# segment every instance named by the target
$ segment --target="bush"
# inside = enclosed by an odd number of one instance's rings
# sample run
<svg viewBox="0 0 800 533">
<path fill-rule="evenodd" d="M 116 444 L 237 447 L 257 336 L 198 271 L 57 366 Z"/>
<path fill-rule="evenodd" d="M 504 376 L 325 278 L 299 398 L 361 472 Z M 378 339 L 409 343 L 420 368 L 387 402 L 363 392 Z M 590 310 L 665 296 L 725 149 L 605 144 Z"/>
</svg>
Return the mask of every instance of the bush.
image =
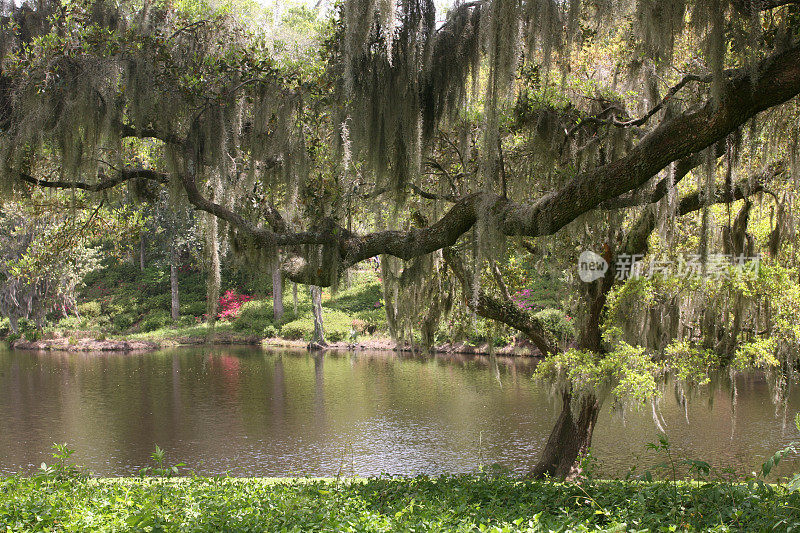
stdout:
<svg viewBox="0 0 800 533">
<path fill-rule="evenodd" d="M 143 301 L 142 306 L 145 311 L 150 311 L 158 309 L 169 311 L 171 308 L 171 296 L 170 292 L 165 294 L 161 294 L 147 298 Z"/>
<path fill-rule="evenodd" d="M 162 310 L 155 310 L 145 317 L 140 324 L 140 328 L 141 332 L 149 332 L 166 327 L 172 323 L 170 315 Z"/>
<path fill-rule="evenodd" d="M 239 316 L 241 309 L 245 304 L 253 299 L 253 296 L 243 294 L 239 294 L 233 290 L 227 290 L 219 299 L 219 311 L 218 318 L 221 320 L 234 320 Z"/>
<path fill-rule="evenodd" d="M 268 324 L 264 329 L 262 333 L 263 337 L 268 338 L 273 338 L 278 337 L 279 333 L 279 330 L 272 324 Z"/>
<path fill-rule="evenodd" d="M 11 333 L 9 318 L 3 317 L 0 320 L 0 339 L 5 338 Z"/>
<path fill-rule="evenodd" d="M 575 337 L 575 332 L 574 325 L 569 317 L 561 310 L 549 308 L 538 312 L 534 316 L 541 321 L 545 328 L 560 341 L 567 341 Z"/>
<path fill-rule="evenodd" d="M 124 331 L 130 328 L 134 324 L 136 317 L 129 313 L 123 313 L 113 317 L 112 322 L 115 328 L 120 331 Z"/>
<path fill-rule="evenodd" d="M 59 328 L 69 330 L 74 330 L 81 329 L 83 320 L 73 315 L 62 318 L 62 319 L 57 322 L 56 326 Z"/>
<path fill-rule="evenodd" d="M 368 333 L 371 334 L 379 330 L 385 330 L 387 326 L 386 310 L 382 307 L 375 309 L 360 311 L 353 314 L 354 318 L 363 322 L 364 324 L 364 333 Z"/>
<path fill-rule="evenodd" d="M 261 335 L 265 328 L 269 326 L 274 326 L 272 316 L 273 312 L 271 300 L 266 299 L 248 301 L 241 306 L 238 315 L 233 324 L 233 329 L 237 331 L 250 332 L 254 334 Z"/>
<path fill-rule="evenodd" d="M 126 307 L 118 303 L 113 303 L 108 300 L 103 300 L 102 305 L 103 313 L 111 317 L 113 322 L 113 318 L 125 312 Z"/>
<path fill-rule="evenodd" d="M 348 339 L 352 328 L 353 317 L 341 311 L 331 309 L 323 308 L 323 324 L 326 340 L 332 342 L 336 342 Z M 298 319 L 285 324 L 280 331 L 282 337 L 289 339 L 297 339 L 312 340 L 314 329 L 313 315 L 306 315 Z"/>
<path fill-rule="evenodd" d="M 205 301 L 194 301 L 196 302 L 185 303 L 180 306 L 180 314 L 186 316 L 190 316 L 195 317 L 205 315 L 207 308 Z"/>
<path fill-rule="evenodd" d="M 101 305 L 98 301 L 90 301 L 78 305 L 77 308 L 78 315 L 82 317 L 89 318 L 94 318 L 100 316 L 102 312 Z"/>
</svg>

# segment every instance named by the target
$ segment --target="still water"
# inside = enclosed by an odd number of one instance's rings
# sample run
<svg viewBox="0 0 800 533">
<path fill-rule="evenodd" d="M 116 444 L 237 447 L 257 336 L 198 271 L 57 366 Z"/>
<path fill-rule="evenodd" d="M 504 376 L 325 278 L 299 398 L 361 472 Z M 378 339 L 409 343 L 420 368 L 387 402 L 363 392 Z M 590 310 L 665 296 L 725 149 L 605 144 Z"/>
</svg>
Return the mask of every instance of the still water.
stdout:
<svg viewBox="0 0 800 533">
<path fill-rule="evenodd" d="M 303 352 L 219 348 L 205 349 L 192 348 L 131 355 L 115 354 L 0 352 L 0 474 L 32 472 L 43 460 L 49 462 L 52 442 L 65 442 L 76 451 L 74 461 L 101 475 L 129 475 L 150 464 L 149 455 L 157 444 L 166 451 L 169 462 L 182 462 L 199 474 L 229 474 L 237 476 L 318 476 L 476 472 L 480 466 L 498 463 L 516 473 L 532 468 L 560 409 L 545 388 L 531 380 L 534 360 L 464 356 L 417 357 L 368 352 L 313 355 Z M 800 391 L 790 390 L 787 402 L 776 408 L 768 381 L 762 376 L 739 376 L 734 383 L 725 378 L 699 392 L 686 404 L 668 387 L 656 409 L 678 456 L 706 460 L 716 467 L 752 472 L 770 453 L 800 437 L 791 420 L 800 407 Z M 660 461 L 644 444 L 658 440 L 652 405 L 637 411 L 613 410 L 606 404 L 598 422 L 593 449 L 601 476 L 624 476 L 633 464 L 642 468 Z M 781 466 L 784 473 L 800 467 L 794 458 Z"/>
</svg>

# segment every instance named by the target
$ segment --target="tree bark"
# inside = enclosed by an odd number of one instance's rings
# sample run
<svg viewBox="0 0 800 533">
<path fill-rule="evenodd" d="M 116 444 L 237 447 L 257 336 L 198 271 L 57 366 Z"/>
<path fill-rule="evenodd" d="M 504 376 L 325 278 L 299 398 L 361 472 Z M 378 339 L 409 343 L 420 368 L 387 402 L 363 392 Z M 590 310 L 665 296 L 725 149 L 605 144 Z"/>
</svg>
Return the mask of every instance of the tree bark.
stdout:
<svg viewBox="0 0 800 533">
<path fill-rule="evenodd" d="M 322 311 L 321 288 L 318 286 L 311 285 L 310 290 L 314 323 L 314 332 L 312 342 L 323 347 L 327 344 L 324 336 L 324 328 Z"/>
<path fill-rule="evenodd" d="M 143 231 L 140 236 L 139 251 L 139 262 L 140 270 L 143 271 L 145 270 L 145 236 Z"/>
<path fill-rule="evenodd" d="M 171 297 L 171 317 L 174 322 L 178 321 L 180 317 L 179 283 L 178 280 L 178 256 L 177 247 L 173 244 L 170 254 L 170 275 Z"/>
<path fill-rule="evenodd" d="M 579 457 L 587 452 L 591 444 L 593 432 L 601 406 L 599 399 L 593 394 L 587 394 L 573 400 L 572 392 L 564 391 L 562 395 L 562 410 L 550 435 L 537 465 L 529 475 L 533 477 L 543 477 L 547 476 L 563 479 L 572 479 L 581 474 Z"/>
<path fill-rule="evenodd" d="M 273 310 L 273 317 L 275 322 L 278 323 L 282 318 L 284 313 L 283 290 L 283 282 L 282 273 L 280 269 L 280 262 L 279 257 L 277 254 L 272 269 Z"/>
</svg>

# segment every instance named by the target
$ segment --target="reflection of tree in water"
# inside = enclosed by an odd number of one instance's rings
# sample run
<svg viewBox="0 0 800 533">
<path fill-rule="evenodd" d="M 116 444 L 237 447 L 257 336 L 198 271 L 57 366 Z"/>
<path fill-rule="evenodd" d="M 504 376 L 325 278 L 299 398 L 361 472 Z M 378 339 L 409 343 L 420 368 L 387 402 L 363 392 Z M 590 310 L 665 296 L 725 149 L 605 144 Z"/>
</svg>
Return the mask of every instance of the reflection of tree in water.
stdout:
<svg viewBox="0 0 800 533">
<path fill-rule="evenodd" d="M 324 378 L 324 353 L 317 353 L 313 355 L 314 359 L 315 387 L 314 403 L 315 407 L 315 417 L 318 422 L 320 422 L 320 426 L 324 426 L 325 414 L 325 401 Z"/>
<path fill-rule="evenodd" d="M 283 357 L 279 355 L 275 357 L 273 378 L 271 400 L 271 419 L 276 431 L 282 432 L 285 426 L 285 419 L 287 404 L 286 391 L 285 374 Z"/>
</svg>

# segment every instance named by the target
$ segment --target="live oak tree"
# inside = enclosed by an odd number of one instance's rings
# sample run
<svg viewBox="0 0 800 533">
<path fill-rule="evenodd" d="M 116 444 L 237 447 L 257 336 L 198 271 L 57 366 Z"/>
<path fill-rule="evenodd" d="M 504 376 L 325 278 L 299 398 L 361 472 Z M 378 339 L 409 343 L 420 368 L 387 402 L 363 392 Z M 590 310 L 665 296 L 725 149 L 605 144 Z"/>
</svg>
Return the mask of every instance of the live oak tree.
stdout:
<svg viewBox="0 0 800 533">
<path fill-rule="evenodd" d="M 647 253 L 654 234 L 669 248 L 679 216 L 700 212 L 698 251 L 705 260 L 717 236 L 713 204 L 749 201 L 777 180 L 785 194 L 792 194 L 797 148 L 797 96 L 800 91 L 800 3 L 791 0 L 629 1 L 476 0 L 452 5 L 442 22 L 430 0 L 346 0 L 330 24 L 319 23 L 321 39 L 303 52 L 289 52 L 267 32 L 237 20 L 225 8 L 212 10 L 198 3 L 195 10 L 98 2 L 42 3 L 35 8 L 5 8 L 2 30 L 0 86 L 0 169 L 4 196 L 12 196 L 32 186 L 86 191 L 102 198 L 124 183 L 155 183 L 204 214 L 211 295 L 218 289 L 221 246 L 254 263 L 271 264 L 280 252 L 284 277 L 316 287 L 336 286 L 348 267 L 381 255 L 388 317 L 394 332 L 413 326 L 406 317 L 420 317 L 422 338 L 429 343 L 440 319 L 452 308 L 455 279 L 467 304 L 477 313 L 525 333 L 552 363 L 542 368 L 559 386 L 563 410 L 534 474 L 571 475 L 578 454 L 587 449 L 603 398 L 600 382 L 625 384 L 626 375 L 654 375 L 651 357 L 618 336 L 603 336 L 603 321 L 617 303 L 612 269 L 603 279 L 573 289 L 580 298 L 576 346 L 564 352 L 537 317 L 513 306 L 503 289 L 502 263 L 508 245 L 521 240 L 535 253 L 574 259 L 575 245 L 593 244 L 612 261 L 616 253 Z M 133 165 L 122 148 L 128 138 L 153 139 L 163 152 L 159 166 Z M 604 377 L 584 380 L 563 370 L 574 364 Z M 727 234 L 746 233 L 747 211 Z M 777 196 L 784 223 L 791 207 Z M 361 229 L 351 224 L 358 205 Z"/>
</svg>

